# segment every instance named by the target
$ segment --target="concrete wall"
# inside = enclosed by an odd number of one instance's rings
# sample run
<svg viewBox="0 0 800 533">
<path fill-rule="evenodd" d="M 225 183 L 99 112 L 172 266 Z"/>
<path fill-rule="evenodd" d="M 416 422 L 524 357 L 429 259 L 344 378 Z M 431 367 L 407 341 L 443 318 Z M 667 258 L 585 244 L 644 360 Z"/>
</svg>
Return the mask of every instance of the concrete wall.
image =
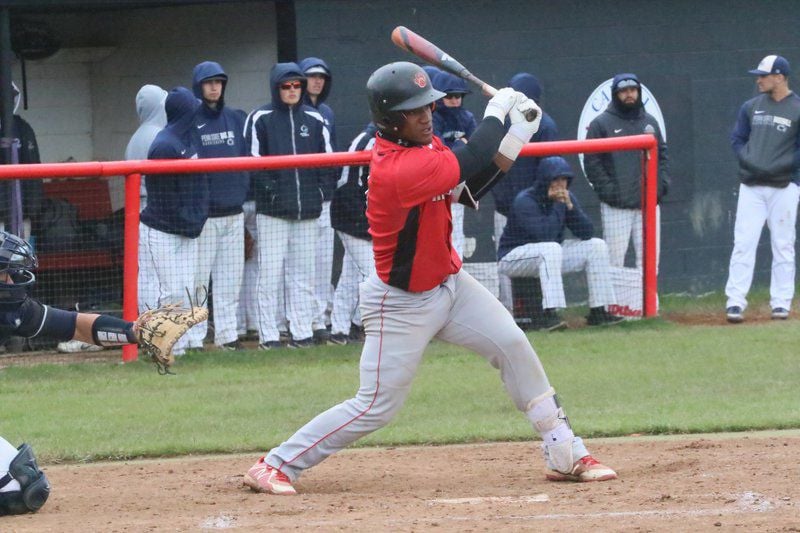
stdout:
<svg viewBox="0 0 800 533">
<path fill-rule="evenodd" d="M 63 49 L 49 59 L 26 62 L 30 108 L 19 112 L 36 130 L 43 161 L 48 162 L 122 159 L 129 138 L 138 125 L 134 97 L 142 85 L 152 83 L 168 89 L 178 85 L 191 86 L 191 73 L 194 66 L 204 60 L 219 61 L 230 77 L 226 97 L 229 105 L 249 111 L 267 101 L 266 76 L 277 56 L 274 2 L 255 2 L 230 2 L 225 5 L 212 5 L 115 11 L 99 13 L 60 14 L 34 17 L 48 23 L 60 37 Z M 14 76 L 20 86 L 21 74 L 18 62 L 14 69 Z"/>
<path fill-rule="evenodd" d="M 376 67 L 394 60 L 414 60 L 391 44 L 389 34 L 396 25 L 405 25 L 434 41 L 485 80 L 500 87 L 517 71 L 536 73 L 545 86 L 544 108 L 556 119 L 562 138 L 576 138 L 579 115 L 588 96 L 598 84 L 619 72 L 636 72 L 657 98 L 666 121 L 674 185 L 662 209 L 661 287 L 666 290 L 717 291 L 724 285 L 731 246 L 737 187 L 736 164 L 727 139 L 740 105 L 754 94 L 753 78 L 747 74 L 765 54 L 776 53 L 786 56 L 800 73 L 800 42 L 797 38 L 800 14 L 796 0 L 650 0 L 645 2 L 634 0 L 514 0 L 410 1 L 297 0 L 298 54 L 325 57 L 334 71 L 335 86 L 330 102 L 337 114 L 337 126 L 341 144 L 354 136 L 369 118 L 363 89 L 368 76 Z M 596 214 L 596 198 L 584 179 L 578 179 L 574 188 L 583 202 Z M 763 283 L 768 272 L 769 250 L 762 242 L 755 281 Z M 481 114 L 485 102 L 479 95 L 470 95 L 465 106 Z M 484 232 L 488 217 L 480 225 Z"/>
</svg>

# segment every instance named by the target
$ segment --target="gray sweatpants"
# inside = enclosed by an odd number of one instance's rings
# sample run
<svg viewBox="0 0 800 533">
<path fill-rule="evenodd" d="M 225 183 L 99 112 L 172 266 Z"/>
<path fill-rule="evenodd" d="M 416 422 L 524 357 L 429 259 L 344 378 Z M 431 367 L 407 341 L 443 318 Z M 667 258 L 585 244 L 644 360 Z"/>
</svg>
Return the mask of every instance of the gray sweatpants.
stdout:
<svg viewBox="0 0 800 533">
<path fill-rule="evenodd" d="M 531 400 L 549 390 L 550 385 L 541 363 L 524 333 L 518 328 L 510 314 L 494 296 L 465 271 L 461 270 L 447 279 L 442 285 L 423 293 L 411 293 L 387 285 L 374 274 L 360 285 L 360 306 L 366 338 L 360 361 L 360 386 L 356 396 L 320 414 L 267 455 L 266 463 L 279 469 L 294 481 L 304 471 L 364 436 L 386 425 L 401 408 L 407 396 L 425 349 L 431 340 L 435 338 L 471 349 L 486 358 L 499 371 L 506 390 L 519 410 L 525 412 Z"/>
</svg>

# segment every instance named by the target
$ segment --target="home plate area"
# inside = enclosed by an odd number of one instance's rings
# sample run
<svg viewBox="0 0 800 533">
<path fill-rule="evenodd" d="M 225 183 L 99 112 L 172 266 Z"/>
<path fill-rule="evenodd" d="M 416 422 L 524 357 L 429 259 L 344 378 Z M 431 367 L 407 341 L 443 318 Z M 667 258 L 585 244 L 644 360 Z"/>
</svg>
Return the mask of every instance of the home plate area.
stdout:
<svg viewBox="0 0 800 533">
<path fill-rule="evenodd" d="M 619 472 L 619 480 L 594 483 L 553 483 L 545 480 L 538 442 L 352 449 L 332 457 L 309 471 L 296 483 L 298 496 L 282 497 L 254 493 L 242 485 L 242 475 L 259 454 L 209 456 L 71 465 L 43 465 L 54 488 L 47 505 L 37 514 L 1 518 L 0 531 L 219 531 L 264 531 L 282 529 L 330 531 L 549 531 L 705 531 L 755 530 L 800 531 L 800 486 L 795 458 L 800 454 L 800 431 L 794 431 L 660 437 L 636 437 L 588 440 L 589 448 L 596 457 Z"/>
</svg>

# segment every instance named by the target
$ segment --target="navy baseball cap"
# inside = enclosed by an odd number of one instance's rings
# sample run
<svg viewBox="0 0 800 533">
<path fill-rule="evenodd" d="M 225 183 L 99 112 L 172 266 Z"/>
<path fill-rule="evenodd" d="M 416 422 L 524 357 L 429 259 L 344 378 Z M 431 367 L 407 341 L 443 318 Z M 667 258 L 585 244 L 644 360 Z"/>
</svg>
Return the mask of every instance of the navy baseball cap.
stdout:
<svg viewBox="0 0 800 533">
<path fill-rule="evenodd" d="M 762 76 L 772 74 L 781 74 L 788 77 L 790 73 L 790 66 L 788 60 L 781 56 L 777 55 L 768 55 L 761 60 L 756 69 L 748 71 L 750 74 Z"/>
</svg>

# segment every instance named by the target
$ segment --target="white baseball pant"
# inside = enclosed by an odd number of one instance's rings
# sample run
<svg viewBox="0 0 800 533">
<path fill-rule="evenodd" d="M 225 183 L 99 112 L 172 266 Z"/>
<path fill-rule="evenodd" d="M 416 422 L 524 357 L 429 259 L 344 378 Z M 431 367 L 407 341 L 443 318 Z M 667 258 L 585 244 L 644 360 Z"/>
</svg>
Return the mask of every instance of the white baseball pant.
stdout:
<svg viewBox="0 0 800 533">
<path fill-rule="evenodd" d="M 330 201 L 323 202 L 322 211 L 317 221 L 318 229 L 317 250 L 316 255 L 314 288 L 317 308 L 313 323 L 313 331 L 324 329 L 330 321 L 329 314 L 332 306 L 334 289 L 331 283 L 334 245 L 334 230 L 331 225 L 330 214 Z"/>
<path fill-rule="evenodd" d="M 451 203 L 452 230 L 452 234 L 451 236 L 453 247 L 461 258 L 463 258 L 465 240 L 464 227 L 464 205 L 456 202 Z"/>
<path fill-rule="evenodd" d="M 499 299 L 506 309 L 513 315 L 513 295 L 512 282 L 510 277 L 498 271 L 498 295 Z M 496 211 L 494 213 L 494 240 L 496 251 L 499 247 L 500 239 L 507 223 L 507 217 Z"/>
<path fill-rule="evenodd" d="M 244 335 L 249 331 L 258 331 L 258 323 L 257 283 L 258 277 L 258 248 L 255 201 L 248 201 L 243 204 L 244 225 L 245 229 L 253 240 L 253 245 L 251 256 L 245 260 L 243 278 L 240 292 L 238 314 L 237 312 L 238 333 Z"/>
<path fill-rule="evenodd" d="M 502 382 L 515 405 L 520 411 L 528 413 L 533 400 L 550 389 L 549 381 L 536 354 L 527 338 L 497 298 L 463 269 L 432 290 L 419 293 L 412 293 L 387 285 L 373 274 L 360 287 L 360 306 L 367 337 L 360 358 L 360 387 L 355 397 L 325 411 L 309 422 L 286 441 L 269 452 L 265 460 L 267 464 L 279 469 L 293 481 L 304 471 L 364 436 L 386 425 L 400 410 L 409 392 L 426 347 L 435 338 L 470 349 L 487 359 L 492 366 L 499 369 Z M 576 459 L 589 455 L 580 437 L 572 436 L 572 452 Z"/>
<path fill-rule="evenodd" d="M 195 302 L 189 302 L 188 294 L 194 295 L 202 292 L 202 288 L 196 286 L 196 268 L 198 239 L 191 238 L 162 232 L 140 223 L 139 264 L 146 267 L 139 272 L 139 283 L 142 283 L 142 272 L 154 272 L 159 291 L 155 307 L 171 304 L 177 304 L 188 307 Z M 184 354 L 188 341 L 188 334 L 177 341 L 172 351 L 177 356 Z M 200 347 L 203 345 L 192 345 L 192 347 Z"/>
<path fill-rule="evenodd" d="M 237 313 L 244 269 L 244 215 L 240 213 L 234 215 L 208 218 L 198 239 L 198 255 L 196 267 L 197 286 L 212 287 L 213 309 L 214 341 L 217 346 L 236 341 L 238 337 L 237 328 Z M 207 322 L 204 321 L 192 327 L 188 334 L 190 346 L 201 346 L 207 334 Z"/>
<path fill-rule="evenodd" d="M 257 214 L 257 226 L 259 246 L 259 276 L 257 289 L 259 312 L 259 337 L 261 343 L 279 340 L 279 331 L 277 326 L 278 306 L 277 291 L 283 276 L 286 289 L 286 314 L 293 339 L 302 340 L 312 338 L 312 322 L 316 309 L 316 301 L 314 293 L 314 282 L 316 242 L 318 234 L 317 220 L 289 220 Z"/>
<path fill-rule="evenodd" d="M 781 308 L 790 309 L 795 287 L 795 255 L 796 221 L 800 188 L 792 182 L 786 188 L 740 185 L 734 233 L 734 244 L 729 267 L 729 276 L 726 286 L 727 306 L 738 306 L 745 310 L 747 303 L 747 295 L 751 286 L 758 244 L 765 222 L 770 232 L 772 256 L 770 291 L 770 304 L 772 308 Z"/>
<path fill-rule="evenodd" d="M 609 262 L 607 246 L 602 239 L 594 238 L 588 240 L 567 240 L 560 244 L 555 242 L 531 243 L 514 248 L 499 261 L 499 270 L 510 277 L 539 277 L 543 296 L 543 309 L 566 308 L 562 273 L 586 271 L 590 307 L 600 307 L 616 303 Z"/>
<path fill-rule="evenodd" d="M 601 202 L 601 216 L 603 228 L 603 238 L 608 246 L 610 263 L 614 267 L 623 267 L 629 242 L 632 238 L 635 253 L 636 267 L 641 270 L 643 263 L 643 225 L 641 209 L 620 209 Z M 660 253 L 660 206 L 656 206 L 656 270 L 658 268 Z"/>
<path fill-rule="evenodd" d="M 140 223 L 139 228 L 138 272 L 137 285 L 138 310 L 139 314 L 151 309 L 158 307 L 159 291 L 158 278 L 156 272 L 152 270 L 152 262 L 142 258 L 149 256 L 148 241 L 144 229 L 149 227 Z"/>
<path fill-rule="evenodd" d="M 354 320 L 358 305 L 358 289 L 360 284 L 375 271 L 374 258 L 371 241 L 364 239 L 360 239 L 339 231 L 338 234 L 344 246 L 344 252 L 342 271 L 334 295 L 333 311 L 331 317 L 331 334 L 349 334 L 351 326 Z"/>
</svg>

